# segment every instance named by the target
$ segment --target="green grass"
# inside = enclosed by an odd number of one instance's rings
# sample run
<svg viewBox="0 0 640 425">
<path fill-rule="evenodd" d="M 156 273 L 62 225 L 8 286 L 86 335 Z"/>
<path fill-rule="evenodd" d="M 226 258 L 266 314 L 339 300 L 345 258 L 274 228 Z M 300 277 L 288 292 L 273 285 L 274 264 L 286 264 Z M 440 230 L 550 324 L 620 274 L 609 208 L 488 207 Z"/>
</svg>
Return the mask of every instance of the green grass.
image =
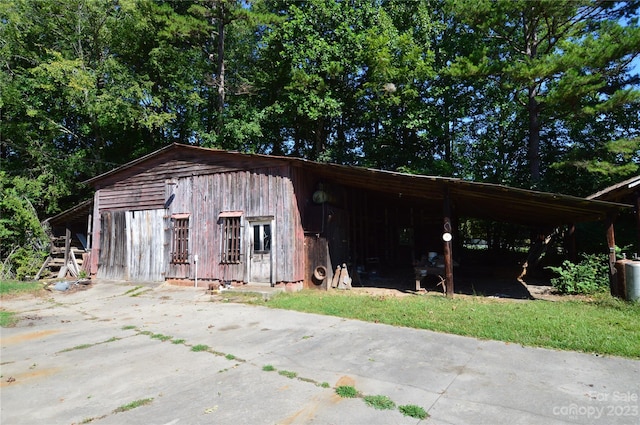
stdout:
<svg viewBox="0 0 640 425">
<path fill-rule="evenodd" d="M 395 409 L 396 405 L 389 397 L 382 395 L 371 395 L 363 397 L 363 399 L 366 404 L 376 409 L 383 410 L 390 410 Z"/>
<path fill-rule="evenodd" d="M 278 372 L 281 375 L 289 378 L 292 379 L 296 377 L 297 377 L 297 373 L 292 371 L 282 370 Z"/>
<path fill-rule="evenodd" d="M 209 346 L 203 344 L 200 344 L 192 346 L 191 351 L 196 352 L 208 351 L 209 350 Z"/>
<path fill-rule="evenodd" d="M 149 404 L 153 401 L 153 398 L 147 398 L 143 399 L 137 400 L 121 406 L 114 410 L 113 412 L 116 413 L 124 412 L 142 406 Z"/>
<path fill-rule="evenodd" d="M 359 396 L 359 394 L 355 387 L 351 386 L 338 386 L 335 390 L 336 394 L 343 398 L 355 398 Z"/>
<path fill-rule="evenodd" d="M 15 313 L 13 312 L 0 310 L 0 327 L 10 327 L 14 325 L 18 320 Z"/>
<path fill-rule="evenodd" d="M 150 337 L 150 338 L 155 339 L 157 339 L 163 342 L 169 340 L 173 339 L 171 338 L 173 337 L 161 334 L 152 334 Z"/>
<path fill-rule="evenodd" d="M 589 301 L 511 301 L 491 299 L 480 297 L 456 297 L 449 299 L 439 296 L 380 297 L 339 292 L 302 291 L 298 293 L 282 293 L 271 298 L 266 305 L 271 307 L 329 315 L 366 321 L 435 331 L 533 346 L 636 358 L 640 357 L 640 303 L 630 303 L 607 297 Z"/>
<path fill-rule="evenodd" d="M 34 293 L 38 292 L 43 289 L 43 285 L 38 282 L 26 282 L 10 280 L 0 280 L 0 295 L 15 295 L 25 293 Z"/>
<path fill-rule="evenodd" d="M 276 369 L 272 365 L 268 364 L 266 366 L 265 364 L 262 368 L 263 371 L 275 371 Z"/>
<path fill-rule="evenodd" d="M 419 419 L 424 419 L 429 416 L 427 412 L 421 407 L 416 405 L 402 405 L 397 408 L 403 415 L 408 416 Z"/>
</svg>

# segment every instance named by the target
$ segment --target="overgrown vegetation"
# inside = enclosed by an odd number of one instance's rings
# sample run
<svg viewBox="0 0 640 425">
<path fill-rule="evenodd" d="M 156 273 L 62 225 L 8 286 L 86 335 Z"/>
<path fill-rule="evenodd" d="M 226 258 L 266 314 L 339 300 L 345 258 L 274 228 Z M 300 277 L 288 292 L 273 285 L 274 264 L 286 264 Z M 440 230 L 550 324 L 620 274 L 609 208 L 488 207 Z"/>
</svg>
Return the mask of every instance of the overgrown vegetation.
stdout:
<svg viewBox="0 0 640 425">
<path fill-rule="evenodd" d="M 416 405 L 402 405 L 397 408 L 403 415 L 408 416 L 419 419 L 425 419 L 428 415 L 424 408 Z"/>
<path fill-rule="evenodd" d="M 296 377 L 297 377 L 297 372 L 290 371 L 286 370 L 282 370 L 278 372 L 278 374 L 286 377 L 292 379 Z"/>
<path fill-rule="evenodd" d="M 355 387 L 351 386 L 339 386 L 335 388 L 336 395 L 337 393 L 340 397 L 347 398 L 355 398 L 359 396 L 359 394 Z"/>
<path fill-rule="evenodd" d="M 396 404 L 388 396 L 380 395 L 369 395 L 362 398 L 367 405 L 379 410 L 391 410 L 395 408 Z"/>
<path fill-rule="evenodd" d="M 112 412 L 117 413 L 123 412 L 146 405 L 150 404 L 153 400 L 153 398 L 146 398 L 144 399 L 136 400 L 127 404 L 121 406 L 117 408 Z"/>
<path fill-rule="evenodd" d="M 0 327 L 4 328 L 14 326 L 17 321 L 16 314 L 13 312 L 8 311 L 0 310 Z"/>
<path fill-rule="evenodd" d="M 199 352 L 208 351 L 210 346 L 202 344 L 198 344 L 191 347 L 191 351 L 195 352 Z"/>
<path fill-rule="evenodd" d="M 551 280 L 552 285 L 561 293 L 566 294 L 582 294 L 591 295 L 600 292 L 606 292 L 609 288 L 608 258 L 604 255 L 592 254 L 581 254 L 582 260 L 576 264 L 566 259 L 559 267 L 551 266 L 546 268 L 554 272 L 559 275 Z"/>
<path fill-rule="evenodd" d="M 566 350 L 640 358 L 640 303 L 629 303 L 603 295 L 590 300 L 553 302 L 540 300 L 521 302 L 508 302 L 480 297 L 468 297 L 458 296 L 450 300 L 438 295 L 399 297 L 379 297 L 340 292 L 302 291 L 298 293 L 281 293 L 266 302 L 267 306 L 389 324 L 522 344 Z"/>
</svg>

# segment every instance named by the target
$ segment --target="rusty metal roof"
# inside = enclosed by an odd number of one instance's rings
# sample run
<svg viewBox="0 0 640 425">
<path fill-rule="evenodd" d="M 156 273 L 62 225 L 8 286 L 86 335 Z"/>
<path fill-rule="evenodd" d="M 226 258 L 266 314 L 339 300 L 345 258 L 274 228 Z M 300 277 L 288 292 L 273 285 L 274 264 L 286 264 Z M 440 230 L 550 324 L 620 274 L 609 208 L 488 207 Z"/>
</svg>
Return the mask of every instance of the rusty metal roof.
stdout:
<svg viewBox="0 0 640 425">
<path fill-rule="evenodd" d="M 535 226 L 553 226 L 581 222 L 602 220 L 609 214 L 628 209 L 628 205 L 566 195 L 515 188 L 502 185 L 475 182 L 454 178 L 409 174 L 345 165 L 316 162 L 299 158 L 240 153 L 180 144 L 173 144 L 84 182 L 97 187 L 106 180 L 110 181 L 126 170 L 144 168 L 149 163 L 154 163 L 163 156 L 178 158 L 185 156 L 203 159 L 218 156 L 239 169 L 257 168 L 270 164 L 288 164 L 312 172 L 319 177 L 338 184 L 423 203 L 434 203 L 434 211 L 442 211 L 442 202 L 448 192 L 455 214 L 462 217 L 484 218 Z"/>
</svg>

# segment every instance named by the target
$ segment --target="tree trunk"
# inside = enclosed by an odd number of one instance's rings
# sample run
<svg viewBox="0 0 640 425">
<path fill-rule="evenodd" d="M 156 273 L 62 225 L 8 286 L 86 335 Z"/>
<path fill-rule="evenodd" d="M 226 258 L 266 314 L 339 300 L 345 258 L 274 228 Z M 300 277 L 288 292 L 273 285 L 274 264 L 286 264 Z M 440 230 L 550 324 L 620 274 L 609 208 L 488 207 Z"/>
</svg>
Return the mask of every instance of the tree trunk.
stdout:
<svg viewBox="0 0 640 425">
<path fill-rule="evenodd" d="M 540 109 L 539 104 L 535 97 L 537 93 L 536 87 L 529 87 L 528 94 L 528 99 L 527 110 L 529 119 L 528 132 L 528 154 L 530 173 L 530 178 L 532 189 L 539 183 L 541 177 L 540 174 L 540 130 L 539 113 Z"/>
<path fill-rule="evenodd" d="M 217 45 L 217 75 L 218 97 L 217 108 L 218 120 L 217 131 L 218 135 L 222 132 L 222 128 L 224 124 L 223 119 L 223 115 L 225 104 L 225 67 L 224 56 L 225 52 L 224 48 L 225 36 L 225 9 L 224 2 L 219 2 L 217 9 L 217 30 L 218 34 Z"/>
</svg>

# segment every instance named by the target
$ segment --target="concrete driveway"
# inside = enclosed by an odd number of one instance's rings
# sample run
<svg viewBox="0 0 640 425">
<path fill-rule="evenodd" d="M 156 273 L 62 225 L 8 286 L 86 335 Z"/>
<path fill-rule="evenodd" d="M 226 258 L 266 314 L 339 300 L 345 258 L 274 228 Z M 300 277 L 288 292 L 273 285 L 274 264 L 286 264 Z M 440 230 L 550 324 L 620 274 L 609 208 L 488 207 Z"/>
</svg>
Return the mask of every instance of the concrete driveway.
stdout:
<svg viewBox="0 0 640 425">
<path fill-rule="evenodd" d="M 1 302 L 4 309 L 19 312 L 22 319 L 16 327 L 1 329 L 1 425 L 40 424 L 302 424 L 639 424 L 640 420 L 640 361 L 534 348 L 364 322 L 216 301 L 202 289 L 155 285 L 138 288 L 130 284 L 104 282 L 74 293 L 55 293 L 43 298 L 24 297 Z M 431 415 L 422 421 L 402 414 L 399 409 L 379 410 L 369 406 L 360 398 L 342 398 L 335 394 L 335 386 L 352 385 L 363 395 L 385 395 L 399 405 L 422 406 Z M 274 371 L 263 370 L 269 364 Z"/>
</svg>

